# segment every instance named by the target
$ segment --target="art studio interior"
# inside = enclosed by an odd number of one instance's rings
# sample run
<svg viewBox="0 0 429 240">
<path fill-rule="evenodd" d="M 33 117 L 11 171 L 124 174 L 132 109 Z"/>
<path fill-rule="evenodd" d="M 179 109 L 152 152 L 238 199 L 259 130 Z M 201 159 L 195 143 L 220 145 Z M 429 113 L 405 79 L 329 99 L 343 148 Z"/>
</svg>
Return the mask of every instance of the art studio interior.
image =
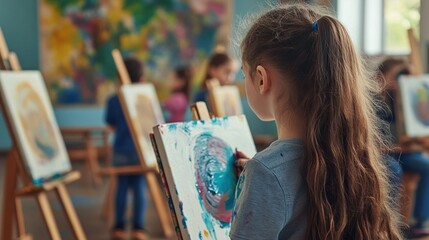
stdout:
<svg viewBox="0 0 429 240">
<path fill-rule="evenodd" d="M 429 0 L 77 0 L 0 0 L 0 240 L 75 239 L 81 240 L 126 239 L 190 239 L 194 240 L 213 239 L 429 239 Z"/>
</svg>

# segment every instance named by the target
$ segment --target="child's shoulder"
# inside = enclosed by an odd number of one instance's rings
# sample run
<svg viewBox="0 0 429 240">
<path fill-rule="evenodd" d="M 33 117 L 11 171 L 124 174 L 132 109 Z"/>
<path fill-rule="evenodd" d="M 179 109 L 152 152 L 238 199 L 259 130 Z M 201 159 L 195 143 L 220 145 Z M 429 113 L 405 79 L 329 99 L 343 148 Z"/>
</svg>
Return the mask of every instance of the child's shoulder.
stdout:
<svg viewBox="0 0 429 240">
<path fill-rule="evenodd" d="M 283 165 L 287 165 L 296 161 L 298 161 L 302 158 L 303 152 L 303 144 L 302 139 L 281 139 L 275 141 L 268 147 L 254 156 L 252 160 L 256 161 L 263 165 L 269 169 L 275 169 Z"/>
</svg>

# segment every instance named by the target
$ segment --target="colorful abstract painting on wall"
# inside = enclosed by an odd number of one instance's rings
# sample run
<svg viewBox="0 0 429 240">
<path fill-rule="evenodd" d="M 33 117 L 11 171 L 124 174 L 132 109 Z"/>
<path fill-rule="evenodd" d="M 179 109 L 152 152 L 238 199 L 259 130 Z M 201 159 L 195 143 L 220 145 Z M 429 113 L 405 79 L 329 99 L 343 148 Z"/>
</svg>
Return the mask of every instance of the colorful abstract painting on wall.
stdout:
<svg viewBox="0 0 429 240">
<path fill-rule="evenodd" d="M 33 181 L 37 182 L 43 178 L 49 178 L 56 174 L 69 171 L 71 167 L 64 143 L 54 116 L 51 103 L 41 74 L 37 71 L 25 71 L 21 72 L 0 72 L 0 90 L 16 140 L 16 144 L 20 152 L 27 169 L 31 176 Z"/>
<path fill-rule="evenodd" d="M 41 0 L 39 8 L 40 24 L 41 68 L 46 80 L 50 95 L 54 103 L 61 104 L 104 104 L 106 97 L 115 90 L 116 78 L 116 69 L 111 56 L 111 50 L 118 47 L 124 55 L 133 55 L 139 58 L 145 65 L 145 78 L 153 83 L 162 85 L 167 79 L 171 70 L 180 65 L 200 62 L 212 52 L 218 40 L 224 38 L 218 34 L 224 31 L 224 26 L 229 25 L 224 21 L 229 19 L 228 0 L 207 0 L 199 2 L 183 0 L 84 0 Z"/>
<path fill-rule="evenodd" d="M 404 120 L 405 124 L 405 130 L 407 135 L 411 137 L 420 136 L 425 136 L 429 135 L 429 75 L 422 76 L 401 76 L 400 81 L 399 79 L 401 97 L 402 109 L 402 116 Z"/>
<path fill-rule="evenodd" d="M 154 128 L 155 141 L 158 149 L 163 173 L 168 184 L 172 203 L 173 203 L 176 217 L 183 239 L 229 239 L 230 222 L 235 201 L 235 188 L 237 181 L 234 165 L 235 159 L 235 148 L 252 157 L 256 152 L 252 137 L 245 117 L 241 115 L 232 117 L 218 118 L 207 121 L 196 121 L 161 125 Z"/>
<path fill-rule="evenodd" d="M 121 86 L 119 93 L 120 99 L 131 130 L 134 138 L 134 142 L 137 142 L 137 147 L 142 155 L 144 161 L 142 166 L 156 166 L 156 160 L 149 136 L 152 131 L 152 127 L 159 124 L 165 123 L 161 110 L 157 95 L 154 86 L 151 84 L 146 83 L 144 84 L 134 84 Z"/>
</svg>

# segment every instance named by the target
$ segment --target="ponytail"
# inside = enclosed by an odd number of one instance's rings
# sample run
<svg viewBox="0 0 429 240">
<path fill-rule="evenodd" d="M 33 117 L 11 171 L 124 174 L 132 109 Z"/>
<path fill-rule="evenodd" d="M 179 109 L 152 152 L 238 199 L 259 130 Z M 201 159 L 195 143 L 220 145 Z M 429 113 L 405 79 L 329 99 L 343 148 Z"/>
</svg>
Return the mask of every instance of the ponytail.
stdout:
<svg viewBox="0 0 429 240">
<path fill-rule="evenodd" d="M 308 186 L 308 211 L 306 239 L 402 239 L 394 210 L 389 204 L 387 191 L 388 187 L 386 172 L 379 150 L 383 144 L 375 116 L 376 106 L 373 97 L 377 89 L 356 52 L 349 36 L 343 25 L 333 17 L 322 15 L 316 10 L 306 5 L 288 5 L 270 11 L 259 18 L 250 29 L 242 43 L 243 61 L 247 63 L 252 72 L 258 64 L 269 64 L 282 72 L 293 87 L 292 97 L 279 96 L 280 100 L 287 99 L 285 103 L 292 108 L 302 110 L 306 119 L 306 134 L 304 140 L 304 161 L 302 170 Z"/>
</svg>

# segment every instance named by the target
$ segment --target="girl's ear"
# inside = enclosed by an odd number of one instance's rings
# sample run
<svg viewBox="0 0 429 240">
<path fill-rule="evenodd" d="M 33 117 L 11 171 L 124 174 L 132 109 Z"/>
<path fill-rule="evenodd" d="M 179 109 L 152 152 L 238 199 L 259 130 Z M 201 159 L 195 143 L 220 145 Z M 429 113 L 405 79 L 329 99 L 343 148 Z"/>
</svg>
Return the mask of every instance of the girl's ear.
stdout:
<svg viewBox="0 0 429 240">
<path fill-rule="evenodd" d="M 271 80 L 268 74 L 268 70 L 261 65 L 258 65 L 256 68 L 256 78 L 259 89 L 259 93 L 261 94 L 265 94 L 266 93 L 270 90 L 271 86 Z"/>
</svg>

